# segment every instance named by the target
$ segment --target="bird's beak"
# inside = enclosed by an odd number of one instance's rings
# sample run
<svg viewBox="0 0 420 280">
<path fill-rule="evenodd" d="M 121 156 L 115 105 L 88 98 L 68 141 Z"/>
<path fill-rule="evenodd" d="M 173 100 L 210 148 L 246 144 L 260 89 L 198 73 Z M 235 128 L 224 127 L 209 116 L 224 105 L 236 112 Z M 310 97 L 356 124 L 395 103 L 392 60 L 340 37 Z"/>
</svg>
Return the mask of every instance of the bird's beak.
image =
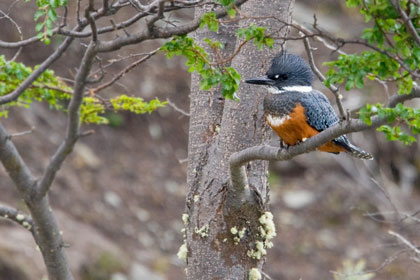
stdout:
<svg viewBox="0 0 420 280">
<path fill-rule="evenodd" d="M 273 80 L 269 78 L 266 75 L 264 76 L 253 78 L 248 79 L 244 82 L 251 84 L 264 85 L 273 85 L 274 81 Z"/>
</svg>

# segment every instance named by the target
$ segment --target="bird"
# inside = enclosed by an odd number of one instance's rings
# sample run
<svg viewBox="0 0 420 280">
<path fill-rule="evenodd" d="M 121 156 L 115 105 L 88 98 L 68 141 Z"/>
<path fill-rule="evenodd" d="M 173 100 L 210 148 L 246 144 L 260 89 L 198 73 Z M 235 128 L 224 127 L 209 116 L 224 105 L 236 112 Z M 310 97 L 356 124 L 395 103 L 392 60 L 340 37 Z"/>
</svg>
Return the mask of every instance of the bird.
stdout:
<svg viewBox="0 0 420 280">
<path fill-rule="evenodd" d="M 263 100 L 265 118 L 268 124 L 277 134 L 281 140 L 281 145 L 293 146 L 303 142 L 322 131 L 339 123 L 339 119 L 327 97 L 321 92 L 312 88 L 313 77 L 313 73 L 310 67 L 302 57 L 284 51 L 273 58 L 270 67 L 264 76 L 249 79 L 245 80 L 246 83 L 265 86 L 267 90 Z M 372 160 L 373 156 L 369 153 L 352 144 L 346 136 L 342 135 L 325 144 L 316 148 L 321 151 L 336 154 L 343 152 L 361 159 Z"/>
</svg>

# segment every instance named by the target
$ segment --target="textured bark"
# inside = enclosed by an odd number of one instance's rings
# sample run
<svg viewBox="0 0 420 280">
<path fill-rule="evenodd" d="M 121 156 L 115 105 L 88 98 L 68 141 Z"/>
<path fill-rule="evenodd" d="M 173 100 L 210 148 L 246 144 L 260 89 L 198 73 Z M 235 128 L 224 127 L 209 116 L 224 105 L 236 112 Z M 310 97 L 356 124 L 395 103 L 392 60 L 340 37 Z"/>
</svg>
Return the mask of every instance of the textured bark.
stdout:
<svg viewBox="0 0 420 280">
<path fill-rule="evenodd" d="M 247 279 L 250 268 L 261 269 L 264 261 L 248 257 L 247 252 L 255 248 L 255 239 L 259 232 L 259 218 L 267 208 L 267 162 L 256 161 L 248 165 L 246 169 L 249 180 L 248 189 L 232 190 L 229 173 L 229 158 L 232 153 L 251 146 L 260 145 L 265 142 L 262 103 L 262 96 L 257 89 L 246 84 L 242 84 L 238 93 L 241 101 L 223 100 L 219 92 L 215 90 L 208 92 L 199 91 L 199 77 L 193 74 L 192 81 L 190 119 L 187 212 L 190 221 L 186 227 L 186 239 L 188 251 L 187 260 L 187 279 Z M 270 50 L 258 51 L 252 43 L 248 43 L 231 63 L 244 78 L 262 74 L 273 55 L 279 51 L 279 45 Z M 243 5 L 241 9 L 245 14 L 252 16 L 273 16 L 290 22 L 292 0 L 277 1 L 269 0 L 259 1 L 253 0 Z M 234 51 L 234 43 L 241 44 L 235 40 L 235 30 L 233 26 L 225 26 L 216 36 L 204 31 L 196 32 L 197 41 L 209 36 L 226 43 L 225 56 Z M 268 26 L 268 32 L 280 29 L 279 22 L 271 19 L 259 20 L 258 24 Z M 239 242 L 234 240 L 235 235 L 230 230 L 235 227 L 239 230 L 246 227 L 246 232 Z M 244 22 L 243 25 L 247 25 L 251 22 Z"/>
<path fill-rule="evenodd" d="M 23 160 L 2 125 L 0 123 L 0 160 L 11 178 L 14 182 L 20 194 L 28 207 L 30 211 L 33 222 L 31 232 L 34 236 L 35 240 L 41 251 L 47 268 L 48 274 L 50 280 L 72 280 L 73 278 L 69 268 L 64 246 L 60 231 L 48 201 L 48 196 L 36 199 L 36 180 Z"/>
</svg>

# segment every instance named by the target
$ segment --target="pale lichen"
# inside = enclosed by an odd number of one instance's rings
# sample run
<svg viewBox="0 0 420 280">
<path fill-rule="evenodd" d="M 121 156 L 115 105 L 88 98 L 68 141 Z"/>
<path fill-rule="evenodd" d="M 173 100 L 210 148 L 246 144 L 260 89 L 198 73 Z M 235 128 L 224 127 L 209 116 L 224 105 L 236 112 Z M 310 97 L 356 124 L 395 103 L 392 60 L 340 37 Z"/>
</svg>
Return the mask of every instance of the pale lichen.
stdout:
<svg viewBox="0 0 420 280">
<path fill-rule="evenodd" d="M 194 230 L 196 234 L 197 234 L 203 238 L 207 237 L 209 234 L 208 235 L 209 226 L 207 225 L 205 225 L 200 228 L 196 227 L 195 228 Z"/>
<path fill-rule="evenodd" d="M 247 229 L 245 227 L 240 230 L 235 226 L 231 228 L 230 231 L 234 236 L 233 239 L 235 245 L 239 244 L 240 240 L 245 236 L 245 233 Z"/>
<path fill-rule="evenodd" d="M 241 229 L 238 233 L 238 237 L 241 239 L 244 237 L 247 229 L 245 227 Z"/>
<path fill-rule="evenodd" d="M 198 202 L 200 198 L 200 196 L 198 195 L 194 195 L 193 200 L 195 201 L 193 202 Z"/>
<path fill-rule="evenodd" d="M 187 226 L 189 223 L 189 215 L 185 213 L 183 213 L 182 216 L 182 220 L 185 226 Z"/>
<path fill-rule="evenodd" d="M 23 221 L 25 217 L 23 214 L 19 214 L 17 215 L 16 216 L 16 220 L 19 221 Z"/>
<path fill-rule="evenodd" d="M 273 216 L 271 212 L 265 212 L 259 219 L 261 226 L 259 226 L 259 240 L 256 240 L 255 245 L 255 249 L 251 249 L 247 251 L 248 257 L 255 259 L 260 259 L 267 254 L 267 248 L 272 248 L 273 244 L 271 241 L 276 235 L 275 225 L 273 220 Z"/>
<path fill-rule="evenodd" d="M 256 248 L 255 250 L 253 249 L 247 251 L 248 258 L 249 257 L 255 259 L 260 259 L 267 254 L 267 252 L 265 248 L 264 242 L 258 240 L 258 241 L 255 242 L 255 246 Z"/>
<path fill-rule="evenodd" d="M 276 236 L 276 232 L 275 225 L 273 220 L 273 216 L 271 212 L 265 212 L 259 219 L 260 224 L 261 222 L 260 231 L 261 237 L 264 238 L 268 242 Z"/>
<path fill-rule="evenodd" d="M 259 270 L 257 269 L 259 268 L 253 268 L 249 270 L 248 280 L 261 280 L 262 278 L 262 276 Z"/>
<path fill-rule="evenodd" d="M 32 228 L 31 224 L 26 221 L 23 221 L 22 224 L 22 226 L 29 230 L 31 230 L 31 226 Z"/>
<path fill-rule="evenodd" d="M 180 247 L 177 254 L 177 257 L 185 262 L 186 262 L 187 259 L 188 249 L 186 242 L 186 240 L 184 240 L 184 242 Z"/>
<path fill-rule="evenodd" d="M 231 228 L 230 231 L 233 235 L 236 235 L 238 232 L 238 230 L 236 226 L 235 226 Z"/>
</svg>

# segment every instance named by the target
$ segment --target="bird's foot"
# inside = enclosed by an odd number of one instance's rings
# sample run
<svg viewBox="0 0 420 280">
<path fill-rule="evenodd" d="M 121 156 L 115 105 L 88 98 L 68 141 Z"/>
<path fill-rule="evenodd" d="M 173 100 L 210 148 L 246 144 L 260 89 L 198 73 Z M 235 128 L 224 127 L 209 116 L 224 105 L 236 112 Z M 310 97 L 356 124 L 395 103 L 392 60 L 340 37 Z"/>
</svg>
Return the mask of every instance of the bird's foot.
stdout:
<svg viewBox="0 0 420 280">
<path fill-rule="evenodd" d="M 281 138 L 280 140 L 280 148 L 284 149 L 288 149 L 289 148 L 289 144 L 288 146 Z"/>
</svg>

